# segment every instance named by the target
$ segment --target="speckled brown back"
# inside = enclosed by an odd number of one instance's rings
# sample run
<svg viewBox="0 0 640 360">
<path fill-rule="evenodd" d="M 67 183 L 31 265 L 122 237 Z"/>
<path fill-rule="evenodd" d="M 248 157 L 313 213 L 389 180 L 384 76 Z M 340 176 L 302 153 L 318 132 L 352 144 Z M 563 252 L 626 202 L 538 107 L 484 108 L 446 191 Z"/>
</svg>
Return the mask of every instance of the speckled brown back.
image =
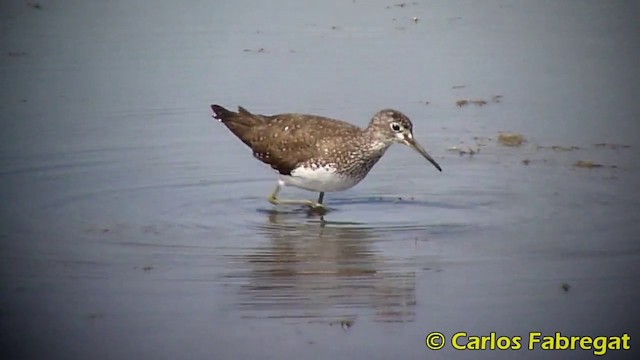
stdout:
<svg viewBox="0 0 640 360">
<path fill-rule="evenodd" d="M 320 166 L 327 162 L 327 156 L 331 155 L 334 160 L 350 141 L 363 131 L 360 128 L 349 123 L 320 116 L 290 113 L 269 116 L 253 114 L 240 106 L 238 113 L 227 110 L 217 105 L 211 105 L 218 119 L 222 122 L 239 138 L 252 149 L 255 157 L 285 175 L 289 175 L 298 166 L 312 162 Z M 329 149 L 331 154 L 327 153 Z"/>
</svg>

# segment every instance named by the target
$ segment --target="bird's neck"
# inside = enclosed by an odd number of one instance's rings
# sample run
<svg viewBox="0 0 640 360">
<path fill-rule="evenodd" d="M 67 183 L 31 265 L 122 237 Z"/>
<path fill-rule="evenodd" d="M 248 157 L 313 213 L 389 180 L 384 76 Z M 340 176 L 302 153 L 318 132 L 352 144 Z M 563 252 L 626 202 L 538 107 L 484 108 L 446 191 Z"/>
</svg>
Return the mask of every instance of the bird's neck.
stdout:
<svg viewBox="0 0 640 360">
<path fill-rule="evenodd" d="M 384 153 L 387 149 L 394 141 L 389 141 L 389 139 L 377 131 L 371 125 L 366 128 L 362 130 L 364 137 L 368 138 L 368 143 L 371 150 L 378 151 Z"/>
<path fill-rule="evenodd" d="M 376 155 L 382 156 L 392 143 L 382 136 L 380 136 L 377 132 L 373 131 L 366 131 L 369 130 L 368 128 L 364 130 L 364 136 L 368 139 L 365 143 L 366 151 Z"/>
<path fill-rule="evenodd" d="M 357 138 L 357 145 L 350 153 L 350 157 L 351 161 L 348 161 L 345 168 L 340 171 L 348 174 L 352 177 L 360 180 L 364 178 L 366 175 L 384 154 L 389 145 L 380 139 L 372 137 L 370 133 L 364 133 L 362 136 Z"/>
</svg>

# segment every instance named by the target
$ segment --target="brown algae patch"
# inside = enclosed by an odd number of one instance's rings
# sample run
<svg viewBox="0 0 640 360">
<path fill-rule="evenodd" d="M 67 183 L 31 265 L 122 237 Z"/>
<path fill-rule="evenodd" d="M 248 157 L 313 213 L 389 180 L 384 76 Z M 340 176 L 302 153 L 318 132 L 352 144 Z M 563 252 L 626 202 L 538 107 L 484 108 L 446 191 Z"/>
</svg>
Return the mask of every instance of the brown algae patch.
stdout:
<svg viewBox="0 0 640 360">
<path fill-rule="evenodd" d="M 607 148 L 615 150 L 620 149 L 626 149 L 631 147 L 631 145 L 623 144 L 600 143 L 599 143 L 592 145 L 596 148 Z"/>
<path fill-rule="evenodd" d="M 243 49 L 244 52 L 262 53 L 266 53 L 267 51 L 266 49 L 261 47 L 262 48 L 256 49 Z"/>
<path fill-rule="evenodd" d="M 605 167 L 615 169 L 619 167 L 615 165 L 609 165 L 609 166 L 598 163 L 592 161 L 588 161 L 580 160 L 573 164 L 574 167 L 579 168 L 593 169 L 594 168 L 603 168 Z"/>
<path fill-rule="evenodd" d="M 475 105 L 481 107 L 489 103 L 485 100 L 479 99 L 472 100 L 474 99 L 469 100 L 465 99 L 461 99 L 461 100 L 456 101 L 456 106 L 461 107 L 459 108 L 469 105 Z"/>
<path fill-rule="evenodd" d="M 584 168 L 588 169 L 599 168 L 604 167 L 604 165 L 590 161 L 589 161 L 580 160 L 573 164 L 575 165 L 572 166 L 579 168 Z"/>
<path fill-rule="evenodd" d="M 460 108 L 464 106 L 468 105 L 469 101 L 467 100 L 459 100 L 457 101 L 456 102 L 456 106 L 460 107 Z"/>
<path fill-rule="evenodd" d="M 495 137 L 476 136 L 472 137 L 475 144 L 467 144 L 461 140 L 458 145 L 446 148 L 446 151 L 463 156 L 474 157 L 480 153 L 481 148 L 497 143 L 503 146 L 514 148 L 520 148 L 528 152 L 520 159 L 520 164 L 528 166 L 540 163 L 551 164 L 555 164 L 564 163 L 566 157 L 573 158 L 567 165 L 572 168 L 591 169 L 597 168 L 620 169 L 625 169 L 615 165 L 609 165 L 590 160 L 579 160 L 569 154 L 565 155 L 563 153 L 574 153 L 577 155 L 592 148 L 618 151 L 631 148 L 631 145 L 623 144 L 607 143 L 603 142 L 585 146 L 567 145 L 540 145 L 532 143 L 530 147 L 524 146 L 531 142 L 522 133 L 503 131 L 499 131 Z M 551 157 L 547 158 L 532 158 L 533 154 L 529 150 L 547 151 L 546 155 Z M 563 160 L 555 160 L 551 158 L 557 158 Z"/>
<path fill-rule="evenodd" d="M 549 160 L 547 159 L 536 159 L 526 158 L 522 160 L 521 159 L 521 163 L 526 166 L 527 166 L 534 163 L 538 164 L 540 163 L 545 164 L 549 162 Z"/>
<path fill-rule="evenodd" d="M 457 153 L 461 156 L 465 155 L 469 155 L 471 157 L 476 154 L 480 152 L 480 148 L 475 149 L 468 147 L 465 148 L 456 146 L 452 146 L 452 147 L 447 148 L 447 151 Z"/>
<path fill-rule="evenodd" d="M 517 147 L 523 145 L 526 141 L 524 135 L 516 133 L 500 132 L 497 137 L 497 142 L 504 146 Z"/>
<path fill-rule="evenodd" d="M 557 152 L 566 152 L 571 151 L 580 150 L 580 147 L 576 146 L 564 146 L 555 145 L 551 146 L 539 146 L 536 148 L 541 149 L 550 149 Z"/>
<path fill-rule="evenodd" d="M 460 108 L 461 108 L 468 105 L 474 105 L 480 107 L 484 106 L 490 103 L 500 103 L 503 97 L 502 95 L 494 95 L 490 100 L 478 99 L 461 99 L 455 102 L 456 106 Z M 459 86 L 455 86 L 457 87 L 453 87 L 453 89 L 459 88 Z"/>
</svg>

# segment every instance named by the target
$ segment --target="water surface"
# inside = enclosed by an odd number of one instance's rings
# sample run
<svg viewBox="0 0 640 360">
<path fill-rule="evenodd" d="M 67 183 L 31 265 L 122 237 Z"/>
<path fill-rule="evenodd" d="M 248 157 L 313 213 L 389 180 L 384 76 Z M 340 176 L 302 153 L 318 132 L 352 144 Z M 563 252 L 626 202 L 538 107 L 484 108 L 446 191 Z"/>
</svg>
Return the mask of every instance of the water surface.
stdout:
<svg viewBox="0 0 640 360">
<path fill-rule="evenodd" d="M 354 1 L 256 3 L 258 2 L 160 1 L 42 2 L 39 9 L 19 1 L 0 4 L 0 120 L 0 322 L 2 349 L 13 358 L 273 358 L 298 357 L 323 359 L 454 358 L 585 358 L 590 352 L 540 352 L 427 350 L 423 340 L 430 331 L 526 336 L 529 331 L 598 336 L 638 334 L 640 204 L 638 155 L 639 85 L 638 6 L 630 2 L 569 2 L 451 1 L 424 2 Z M 305 112 L 340 118 L 362 125 L 380 108 L 395 107 L 412 117 L 415 135 L 444 168 L 441 174 L 408 147 L 393 146 L 365 180 L 352 190 L 325 196 L 331 211 L 322 219 L 299 208 L 274 208 L 265 199 L 275 185 L 275 175 L 210 115 L 209 104 L 246 107 L 257 113 Z M 528 140 L 520 147 L 504 147 L 495 141 L 499 131 L 521 132 Z M 286 197 L 312 198 L 317 195 L 287 187 Z M 485 100 L 487 104 L 456 106 L 459 100 Z M 603 165 L 592 169 L 573 166 L 579 160 Z M 630 354 L 610 352 L 611 359 Z"/>
</svg>

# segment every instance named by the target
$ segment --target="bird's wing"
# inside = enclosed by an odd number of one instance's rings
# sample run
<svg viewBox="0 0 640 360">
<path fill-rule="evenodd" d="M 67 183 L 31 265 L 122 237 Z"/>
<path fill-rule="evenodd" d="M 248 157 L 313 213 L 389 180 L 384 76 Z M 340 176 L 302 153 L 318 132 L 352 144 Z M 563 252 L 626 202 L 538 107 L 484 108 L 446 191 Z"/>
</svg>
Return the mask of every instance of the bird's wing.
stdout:
<svg viewBox="0 0 640 360">
<path fill-rule="evenodd" d="M 284 175 L 290 175 L 291 171 L 313 158 L 317 158 L 323 154 L 323 145 L 329 137 L 337 137 L 347 139 L 360 129 L 356 126 L 336 120 L 312 115 L 289 114 L 264 117 L 267 121 L 252 132 L 250 141 L 254 156 L 261 161 L 269 165 Z"/>
</svg>

